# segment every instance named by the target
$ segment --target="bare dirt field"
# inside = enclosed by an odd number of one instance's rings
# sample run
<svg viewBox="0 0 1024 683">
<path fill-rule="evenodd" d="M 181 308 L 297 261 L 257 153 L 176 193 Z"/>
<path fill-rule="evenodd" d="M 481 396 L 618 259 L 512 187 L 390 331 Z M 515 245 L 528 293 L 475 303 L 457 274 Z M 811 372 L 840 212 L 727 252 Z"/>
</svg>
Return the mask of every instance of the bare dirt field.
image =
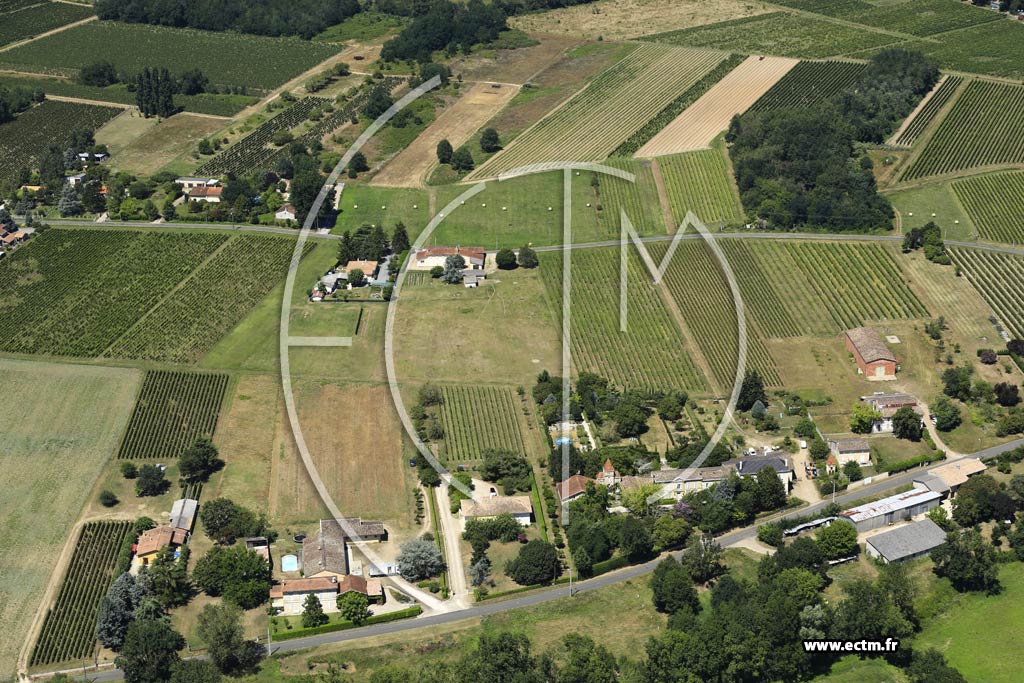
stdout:
<svg viewBox="0 0 1024 683">
<path fill-rule="evenodd" d="M 158 171 L 170 161 L 186 153 L 201 139 L 224 127 L 226 120 L 184 113 L 180 113 L 163 121 L 147 130 L 112 157 L 112 162 L 117 169 L 141 175 L 150 175 Z M 125 115 L 120 115 L 117 120 L 123 119 Z"/>
<path fill-rule="evenodd" d="M 459 74 L 467 81 L 486 81 L 517 84 L 523 84 L 560 59 L 566 51 L 580 44 L 581 39 L 557 35 L 532 35 L 533 38 L 539 41 L 538 45 L 510 50 L 484 51 L 461 58 L 452 65 L 453 72 Z"/>
<path fill-rule="evenodd" d="M 436 146 L 443 139 L 448 139 L 453 148 L 457 149 L 468 141 L 475 132 L 502 109 L 519 90 L 518 86 L 498 83 L 479 83 L 469 87 L 455 103 L 448 107 L 407 147 L 388 163 L 374 178 L 371 184 L 387 186 L 412 187 L 421 185 L 429 172 L 437 164 Z"/>
<path fill-rule="evenodd" d="M 651 157 L 708 148 L 716 136 L 727 128 L 733 116 L 746 110 L 791 69 L 799 62 L 795 59 L 763 56 L 750 56 L 671 122 L 635 153 L 637 157 Z"/>
<path fill-rule="evenodd" d="M 770 10 L 766 5 L 755 0 L 710 0 L 703 2 L 696 0 L 601 0 L 594 3 L 563 8 L 557 10 L 514 17 L 509 22 L 513 27 L 530 32 L 569 34 L 593 39 L 620 40 L 655 33 L 675 30 L 761 14 Z"/>
<path fill-rule="evenodd" d="M 14 677 L 20 647 L 33 629 L 32 625 L 52 574 L 62 571 L 58 559 L 73 526 L 105 462 L 111 457 L 124 429 L 136 395 L 141 374 L 134 370 L 0 359 L 0 394 L 10 398 L 16 406 L 17 419 L 8 420 L 0 432 L 0 453 L 3 457 L 5 480 L 0 497 L 0 681 Z"/>
</svg>

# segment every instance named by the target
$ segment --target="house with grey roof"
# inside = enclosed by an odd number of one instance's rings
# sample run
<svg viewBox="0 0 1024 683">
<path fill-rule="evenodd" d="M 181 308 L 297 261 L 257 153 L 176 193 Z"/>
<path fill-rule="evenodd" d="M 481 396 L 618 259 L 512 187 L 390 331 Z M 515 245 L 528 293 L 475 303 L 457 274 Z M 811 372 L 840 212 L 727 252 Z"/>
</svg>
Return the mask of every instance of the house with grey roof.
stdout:
<svg viewBox="0 0 1024 683">
<path fill-rule="evenodd" d="M 945 543 L 947 534 L 930 519 L 925 519 L 898 527 L 890 531 L 869 538 L 866 543 L 867 554 L 886 563 L 904 561 L 928 555 L 932 551 Z"/>
</svg>

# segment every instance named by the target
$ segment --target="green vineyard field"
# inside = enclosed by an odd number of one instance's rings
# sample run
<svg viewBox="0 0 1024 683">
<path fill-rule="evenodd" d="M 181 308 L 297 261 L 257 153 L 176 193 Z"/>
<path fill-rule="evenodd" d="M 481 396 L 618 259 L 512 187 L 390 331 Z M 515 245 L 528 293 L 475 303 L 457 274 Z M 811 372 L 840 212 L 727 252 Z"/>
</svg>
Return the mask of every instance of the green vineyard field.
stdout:
<svg viewBox="0 0 1024 683">
<path fill-rule="evenodd" d="M 951 186 L 976 227 L 981 238 L 992 241 L 1016 244 L 1024 243 L 1024 172 L 1008 172 L 955 181 Z"/>
<path fill-rule="evenodd" d="M 48 2 L 18 9 L 0 14 L 0 45 L 5 45 L 33 37 L 68 24 L 85 19 L 93 15 L 93 10 L 89 7 L 60 2 Z"/>
<path fill-rule="evenodd" d="M 831 98 L 856 82 L 864 70 L 865 65 L 861 63 L 841 61 L 801 61 L 750 107 L 754 111 L 769 111 L 785 108 L 797 108 L 806 107 Z"/>
<path fill-rule="evenodd" d="M 525 453 L 523 436 L 521 431 L 519 402 L 512 390 L 506 387 L 446 385 L 442 387 L 444 401 L 440 411 L 445 434 L 443 456 L 445 463 L 450 466 L 457 464 L 474 465 L 482 463 L 482 453 L 486 448 L 505 449 L 521 454 Z"/>
<path fill-rule="evenodd" d="M 667 233 L 664 213 L 660 206 L 657 188 L 650 162 L 619 158 L 607 160 L 607 165 L 622 169 L 634 174 L 637 180 L 632 183 L 624 179 L 609 175 L 598 174 L 598 200 L 601 206 L 601 219 L 615 226 L 621 226 L 621 212 L 624 208 L 639 235 Z"/>
<path fill-rule="evenodd" d="M 1024 86 L 975 80 L 970 82 L 944 118 L 916 161 L 911 164 L 901 176 L 902 181 L 996 165 L 1024 163 L 1024 138 L 1011 122 L 1024 118 Z"/>
<path fill-rule="evenodd" d="M 882 29 L 918 36 L 927 36 L 999 20 L 1000 14 L 960 3 L 941 0 L 899 0 L 895 2 L 875 3 L 862 0 L 781 0 L 778 4 L 805 11 L 813 12 Z"/>
<path fill-rule="evenodd" d="M 720 149 L 710 149 L 659 158 L 657 162 L 661 169 L 676 227 L 683 221 L 687 212 L 692 211 L 707 225 L 718 224 L 735 225 L 743 222 L 742 208 L 732 183 L 724 154 Z"/>
<path fill-rule="evenodd" d="M 113 579 L 119 551 L 132 526 L 131 521 L 98 521 L 87 523 L 81 531 L 54 606 L 47 612 L 43 626 L 30 658 L 30 666 L 41 666 L 76 660 L 87 660 L 91 663 L 96 643 L 95 630 L 97 613 L 101 602 Z"/>
<path fill-rule="evenodd" d="M 913 145 L 957 91 L 964 80 L 957 76 L 949 75 L 932 95 L 928 101 L 907 125 L 896 140 L 896 144 L 908 146 Z"/>
<path fill-rule="evenodd" d="M 620 386 L 641 389 L 669 389 L 704 390 L 707 386 L 685 348 L 686 344 L 678 326 L 664 303 L 645 268 L 632 250 L 628 260 L 628 327 L 626 332 L 620 332 L 619 309 L 619 278 L 620 256 L 618 248 L 575 250 L 572 257 L 572 309 L 570 346 L 576 371 L 591 371 L 608 378 Z M 540 260 L 541 275 L 557 320 L 561 320 L 562 262 L 560 254 L 543 254 Z"/>
<path fill-rule="evenodd" d="M 13 121 L 0 125 L 0 153 L 5 161 L 0 171 L 0 182 L 16 181 L 21 168 L 33 168 L 48 146 L 54 143 L 63 149 L 70 143 L 72 133 L 78 129 L 96 129 L 124 111 L 118 108 L 61 101 L 47 100 L 19 114 Z"/>
<path fill-rule="evenodd" d="M 516 138 L 507 148 L 480 166 L 470 177 L 476 179 L 496 176 L 503 172 L 531 163 L 570 161 L 596 161 L 604 159 L 624 141 L 672 102 L 679 94 L 699 81 L 728 56 L 724 53 L 692 50 L 644 44 L 592 81 L 584 90 Z"/>
<path fill-rule="evenodd" d="M 954 260 L 970 282 L 994 311 L 997 318 L 1013 338 L 1024 338 L 1024 260 L 1020 257 L 977 249 L 951 249 Z"/>
<path fill-rule="evenodd" d="M 233 236 L 228 243 L 139 322 L 107 349 L 104 356 L 190 363 L 196 362 L 241 320 L 285 278 L 295 244 L 290 238 L 247 236 Z M 315 246 L 308 243 L 307 252 Z"/>
<path fill-rule="evenodd" d="M 172 371 L 148 371 L 118 452 L 118 459 L 154 459 L 177 458 L 197 437 L 212 437 L 217 426 L 220 410 L 229 379 L 227 375 Z"/>
<path fill-rule="evenodd" d="M 99 355 L 227 240 L 218 234 L 171 234 L 145 231 L 69 230 L 50 228 L 0 262 L 0 345 L 8 352 L 87 357 Z"/>
</svg>

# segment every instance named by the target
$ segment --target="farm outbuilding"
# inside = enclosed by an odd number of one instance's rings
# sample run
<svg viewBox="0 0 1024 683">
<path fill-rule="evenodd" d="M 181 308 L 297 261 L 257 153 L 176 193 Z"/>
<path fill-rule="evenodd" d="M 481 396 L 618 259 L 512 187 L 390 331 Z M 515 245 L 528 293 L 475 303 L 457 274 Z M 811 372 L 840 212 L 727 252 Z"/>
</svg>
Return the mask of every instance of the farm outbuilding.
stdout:
<svg viewBox="0 0 1024 683">
<path fill-rule="evenodd" d="M 908 520 L 938 506 L 943 494 L 921 487 L 844 511 L 839 514 L 855 524 L 859 532 L 880 528 L 899 521 Z"/>
<path fill-rule="evenodd" d="M 533 521 L 533 510 L 530 496 L 523 495 L 519 496 L 492 496 L 479 500 L 461 500 L 461 512 L 464 519 L 477 518 L 489 519 L 502 514 L 509 514 L 522 526 L 529 526 Z"/>
<path fill-rule="evenodd" d="M 924 519 L 872 537 L 866 541 L 866 551 L 869 556 L 887 563 L 904 561 L 928 555 L 932 551 L 945 543 L 946 533 L 930 519 Z"/>
<path fill-rule="evenodd" d="M 865 327 L 848 330 L 843 333 L 845 343 L 848 349 L 853 355 L 858 367 L 859 372 L 869 380 L 876 381 L 895 380 L 898 367 L 897 359 L 883 341 L 877 331 Z"/>
</svg>

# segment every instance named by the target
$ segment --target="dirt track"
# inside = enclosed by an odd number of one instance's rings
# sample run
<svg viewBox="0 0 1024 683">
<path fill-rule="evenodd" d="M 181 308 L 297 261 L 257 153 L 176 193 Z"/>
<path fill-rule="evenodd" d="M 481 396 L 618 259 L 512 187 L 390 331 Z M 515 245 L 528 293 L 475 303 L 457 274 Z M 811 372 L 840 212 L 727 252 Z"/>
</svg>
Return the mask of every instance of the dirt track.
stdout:
<svg viewBox="0 0 1024 683">
<path fill-rule="evenodd" d="M 637 151 L 636 157 L 650 157 L 708 148 L 713 139 L 726 128 L 734 115 L 745 111 L 792 68 L 797 64 L 799 60 L 787 58 L 751 56 L 734 69 Z"/>
<path fill-rule="evenodd" d="M 436 144 L 446 137 L 455 149 L 466 143 L 475 132 L 503 108 L 519 90 L 518 86 L 506 84 L 477 83 L 466 90 L 456 102 L 444 110 L 416 139 L 385 166 L 373 179 L 372 185 L 412 187 L 421 186 L 426 176 L 437 165 Z"/>
</svg>

